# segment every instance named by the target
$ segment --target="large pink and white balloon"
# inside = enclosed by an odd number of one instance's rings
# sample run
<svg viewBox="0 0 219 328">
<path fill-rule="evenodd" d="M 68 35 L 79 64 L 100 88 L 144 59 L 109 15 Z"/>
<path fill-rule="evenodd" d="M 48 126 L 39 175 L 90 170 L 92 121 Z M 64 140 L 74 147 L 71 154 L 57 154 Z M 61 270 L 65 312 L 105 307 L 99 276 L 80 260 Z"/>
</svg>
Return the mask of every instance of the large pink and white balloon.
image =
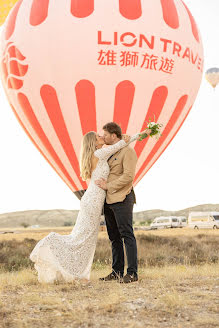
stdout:
<svg viewBox="0 0 219 328">
<path fill-rule="evenodd" d="M 11 12 L 5 24 L 1 42 L 1 72 L 4 87 L 13 110 L 23 128 L 41 153 L 71 189 L 74 193 L 87 188 L 87 184 L 80 179 L 78 160 L 82 135 L 91 130 L 101 132 L 101 128 L 106 122 L 115 121 L 121 125 L 123 133 L 133 134 L 145 128 L 144 122 L 151 118 L 163 124 L 162 137 L 158 140 L 150 138 L 134 145 L 138 158 L 135 184 L 139 182 L 169 144 L 180 128 L 193 104 L 197 94 L 202 76 L 203 58 L 203 48 L 199 32 L 193 17 L 182 0 L 70 0 L 20 0 Z"/>
</svg>

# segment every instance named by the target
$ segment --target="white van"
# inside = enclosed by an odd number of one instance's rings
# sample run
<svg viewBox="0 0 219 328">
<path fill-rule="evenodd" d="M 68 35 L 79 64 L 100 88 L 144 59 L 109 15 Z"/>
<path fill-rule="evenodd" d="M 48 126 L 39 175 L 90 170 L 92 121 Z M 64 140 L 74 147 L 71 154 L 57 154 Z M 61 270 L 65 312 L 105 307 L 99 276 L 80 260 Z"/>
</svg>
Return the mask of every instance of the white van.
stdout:
<svg viewBox="0 0 219 328">
<path fill-rule="evenodd" d="M 169 228 L 176 228 L 180 227 L 180 219 L 178 217 L 174 217 L 170 216 L 171 217 L 158 217 L 154 219 L 150 226 L 150 229 L 154 229 Z"/>
<path fill-rule="evenodd" d="M 187 220 L 185 216 L 181 216 L 177 218 L 180 220 L 180 228 L 188 226 L 187 225 Z"/>
<path fill-rule="evenodd" d="M 190 212 L 188 218 L 188 227 L 195 229 L 206 228 L 208 228 L 219 229 L 219 212 Z"/>
</svg>

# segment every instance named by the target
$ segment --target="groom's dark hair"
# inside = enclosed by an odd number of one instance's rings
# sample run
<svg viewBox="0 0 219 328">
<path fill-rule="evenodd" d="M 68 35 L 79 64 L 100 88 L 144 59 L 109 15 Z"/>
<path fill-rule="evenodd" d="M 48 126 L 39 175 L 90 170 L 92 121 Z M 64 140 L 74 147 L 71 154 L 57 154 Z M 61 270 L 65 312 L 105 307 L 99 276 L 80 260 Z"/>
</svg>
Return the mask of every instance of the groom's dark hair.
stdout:
<svg viewBox="0 0 219 328">
<path fill-rule="evenodd" d="M 108 123 L 103 126 L 103 130 L 104 130 L 110 133 L 110 134 L 114 134 L 112 133 L 116 134 L 116 136 L 120 139 L 122 139 L 122 132 L 121 128 L 118 124 L 114 122 L 109 122 L 111 123 Z"/>
</svg>

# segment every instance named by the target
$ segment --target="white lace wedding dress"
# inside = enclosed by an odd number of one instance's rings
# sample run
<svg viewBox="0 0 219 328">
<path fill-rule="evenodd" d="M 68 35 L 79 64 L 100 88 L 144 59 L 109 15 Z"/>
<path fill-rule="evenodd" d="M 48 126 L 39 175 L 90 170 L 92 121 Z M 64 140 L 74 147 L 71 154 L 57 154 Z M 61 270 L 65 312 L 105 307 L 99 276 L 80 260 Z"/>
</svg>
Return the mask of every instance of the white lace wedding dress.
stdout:
<svg viewBox="0 0 219 328">
<path fill-rule="evenodd" d="M 92 173 L 91 179 L 87 190 L 83 196 L 80 203 L 80 210 L 74 227 L 70 235 L 61 235 L 55 232 L 52 232 L 37 243 L 30 255 L 30 259 L 35 263 L 34 266 L 38 273 L 38 282 L 52 283 L 58 281 L 70 282 L 76 279 L 89 279 L 92 264 L 95 251 L 100 222 L 101 214 L 106 194 L 107 193 L 95 184 L 95 180 L 102 178 L 107 180 L 109 173 L 108 158 L 119 150 L 127 145 L 126 141 L 122 140 L 108 147 L 96 150 L 94 154 L 99 160 L 95 169 Z M 131 138 L 129 143 L 138 139 L 139 133 Z"/>
</svg>

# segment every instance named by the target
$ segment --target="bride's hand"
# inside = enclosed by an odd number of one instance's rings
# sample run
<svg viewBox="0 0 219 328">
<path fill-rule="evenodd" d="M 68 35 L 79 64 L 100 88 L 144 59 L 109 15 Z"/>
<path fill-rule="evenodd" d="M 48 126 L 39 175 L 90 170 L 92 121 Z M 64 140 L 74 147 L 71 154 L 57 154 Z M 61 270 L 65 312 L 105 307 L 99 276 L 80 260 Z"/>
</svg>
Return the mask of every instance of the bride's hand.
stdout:
<svg viewBox="0 0 219 328">
<path fill-rule="evenodd" d="M 151 131 L 151 129 L 147 128 L 145 130 L 140 133 L 138 140 L 140 141 L 143 139 L 141 139 L 143 135 L 145 139 L 145 136 L 146 138 L 145 133 L 148 137 L 150 135 Z"/>
<path fill-rule="evenodd" d="M 145 134 L 150 135 L 151 131 L 151 129 L 147 128 L 142 132 L 141 133 L 141 134 Z"/>
<path fill-rule="evenodd" d="M 127 144 L 130 140 L 132 138 L 128 135 L 123 134 L 122 136 L 122 140 L 124 140 Z"/>
</svg>

